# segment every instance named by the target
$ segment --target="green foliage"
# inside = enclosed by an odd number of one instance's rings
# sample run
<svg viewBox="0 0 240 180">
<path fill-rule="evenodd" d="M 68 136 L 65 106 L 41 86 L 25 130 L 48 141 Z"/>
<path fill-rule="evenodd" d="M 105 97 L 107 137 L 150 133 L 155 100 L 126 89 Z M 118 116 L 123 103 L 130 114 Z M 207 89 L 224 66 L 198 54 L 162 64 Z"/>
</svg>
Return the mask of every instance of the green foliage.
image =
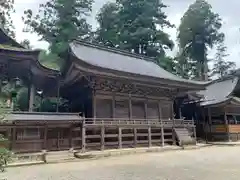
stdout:
<svg viewBox="0 0 240 180">
<path fill-rule="evenodd" d="M 46 97 L 48 98 L 44 98 L 39 106 L 39 110 L 43 112 L 56 112 L 57 110 L 57 106 L 60 107 L 64 108 L 64 107 L 67 102 L 65 99 L 61 98 L 51 97 Z"/>
<path fill-rule="evenodd" d="M 214 63 L 212 71 L 212 76 L 218 75 L 217 76 L 220 78 L 228 74 L 229 74 L 234 71 L 236 67 L 236 63 L 235 62 L 227 61 L 224 59 L 229 55 L 225 53 L 227 49 L 226 46 L 225 47 L 223 43 L 220 43 L 217 47 L 217 52 L 215 56 Z"/>
<path fill-rule="evenodd" d="M 222 26 L 222 21 L 218 14 L 214 13 L 210 4 L 209 4 L 204 0 L 196 0 L 193 4 L 189 6 L 188 10 L 185 13 L 181 20 L 181 23 L 179 27 L 178 37 L 180 49 L 182 49 L 183 54 L 187 60 L 191 61 L 191 66 L 198 70 L 191 73 L 195 75 L 194 76 L 205 80 L 208 69 L 207 62 L 207 52 L 208 48 L 213 48 L 214 45 L 222 41 L 225 35 L 219 31 Z"/>
<path fill-rule="evenodd" d="M 97 29 L 96 34 L 96 39 L 95 39 L 98 43 L 111 47 L 115 47 L 119 46 L 118 35 L 118 26 L 119 20 L 118 15 L 119 9 L 116 3 L 108 3 L 104 4 L 97 16 L 96 18 L 98 22 L 100 27 Z"/>
<path fill-rule="evenodd" d="M 3 28 L 4 32 L 6 32 L 10 37 L 15 38 L 14 28 L 12 20 L 10 15 L 13 11 L 14 12 L 13 6 L 14 2 L 14 0 L 2 0 L 4 1 L 0 1 L 0 28 Z"/>
<path fill-rule="evenodd" d="M 8 141 L 5 137 L 4 139 L 4 136 L 0 134 L 0 169 L 3 173 L 5 170 L 4 166 L 11 160 L 12 153 L 10 153 L 12 152 L 8 150 L 6 146 L 8 146 Z"/>
<path fill-rule="evenodd" d="M 90 25 L 86 22 L 86 18 L 91 11 L 92 5 L 93 0 L 48 0 L 45 4 L 41 4 L 39 8 L 39 12 L 34 16 L 31 9 L 25 11 L 25 17 L 23 17 L 24 22 L 27 26 L 26 31 L 30 32 L 34 32 L 41 36 L 43 40 L 47 41 L 50 45 L 50 49 L 51 53 L 55 54 L 59 56 L 59 55 L 67 50 L 69 42 L 70 42 L 74 39 L 85 39 L 89 38 L 90 34 Z"/>
<path fill-rule="evenodd" d="M 157 0 L 117 0 L 116 3 L 108 3 L 103 6 L 97 16 L 97 20 L 99 24 L 99 28 L 97 30 L 95 35 L 95 39 L 98 43 L 103 44 L 107 46 L 113 47 L 117 47 L 134 53 L 146 55 L 151 57 L 155 57 L 157 64 L 159 59 L 165 59 L 165 49 L 172 49 L 173 43 L 170 39 L 168 34 L 166 34 L 163 30 L 164 27 L 173 27 L 167 19 L 167 17 L 163 11 L 166 7 L 161 1 Z"/>
<path fill-rule="evenodd" d="M 159 60 L 158 64 L 164 69 L 175 74 L 176 74 L 176 64 L 177 66 L 175 59 L 171 57 L 167 56 L 165 57 L 164 57 L 160 59 Z"/>
</svg>

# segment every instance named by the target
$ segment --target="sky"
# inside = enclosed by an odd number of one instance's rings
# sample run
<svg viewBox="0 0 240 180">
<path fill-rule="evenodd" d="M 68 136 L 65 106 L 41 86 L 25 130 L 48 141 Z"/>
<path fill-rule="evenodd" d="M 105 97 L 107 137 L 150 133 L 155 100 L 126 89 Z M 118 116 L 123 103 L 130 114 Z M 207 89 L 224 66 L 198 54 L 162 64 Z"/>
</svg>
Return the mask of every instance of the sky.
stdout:
<svg viewBox="0 0 240 180">
<path fill-rule="evenodd" d="M 240 14 L 239 10 L 240 4 L 240 0 L 227 0 L 229 1 L 221 0 L 207 0 L 212 5 L 213 11 L 217 13 L 222 17 L 223 23 L 222 32 L 224 32 L 226 37 L 225 42 L 228 49 L 228 53 L 229 55 L 227 60 L 236 62 L 238 69 L 240 66 L 240 22 L 239 18 Z M 16 12 L 12 16 L 13 21 L 16 29 L 16 37 L 18 42 L 24 39 L 30 39 L 31 45 L 35 48 L 47 48 L 47 43 L 45 42 L 39 41 L 40 37 L 35 34 L 25 33 L 22 32 L 24 25 L 21 18 L 25 9 L 29 9 L 29 8 L 33 10 L 33 12 L 37 12 L 39 4 L 47 1 L 45 0 L 15 0 L 15 8 Z M 163 0 L 163 3 L 169 7 L 164 10 L 168 16 L 168 20 L 177 27 L 179 26 L 181 18 L 186 10 L 188 9 L 189 5 L 193 3 L 196 0 Z M 93 5 L 93 9 L 92 16 L 88 18 L 88 22 L 92 25 L 93 29 L 97 27 L 97 22 L 96 24 L 95 16 L 104 3 L 108 2 L 108 0 L 95 0 L 95 2 Z M 176 42 L 177 30 L 175 27 L 170 29 L 166 29 L 166 32 L 170 35 L 172 40 Z M 209 52 L 209 56 L 212 57 L 214 56 L 215 50 Z M 173 55 L 176 51 L 176 49 L 168 53 Z"/>
</svg>

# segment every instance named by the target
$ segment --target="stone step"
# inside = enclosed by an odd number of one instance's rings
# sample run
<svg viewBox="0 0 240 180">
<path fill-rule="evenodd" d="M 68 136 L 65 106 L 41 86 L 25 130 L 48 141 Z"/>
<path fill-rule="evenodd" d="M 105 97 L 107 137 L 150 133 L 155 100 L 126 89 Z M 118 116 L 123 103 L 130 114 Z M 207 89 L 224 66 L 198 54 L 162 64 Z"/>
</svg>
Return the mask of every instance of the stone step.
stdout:
<svg viewBox="0 0 240 180">
<path fill-rule="evenodd" d="M 69 160 L 74 160 L 75 158 L 73 152 L 64 152 L 58 151 L 60 152 L 47 152 L 46 157 L 46 161 L 49 162 L 57 162 Z"/>
</svg>

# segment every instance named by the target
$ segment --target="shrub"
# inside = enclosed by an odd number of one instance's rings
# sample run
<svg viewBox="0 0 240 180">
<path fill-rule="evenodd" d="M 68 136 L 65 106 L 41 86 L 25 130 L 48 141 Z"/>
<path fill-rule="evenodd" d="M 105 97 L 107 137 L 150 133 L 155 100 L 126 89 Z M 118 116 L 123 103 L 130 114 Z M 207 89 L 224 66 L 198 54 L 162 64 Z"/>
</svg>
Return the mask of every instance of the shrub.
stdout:
<svg viewBox="0 0 240 180">
<path fill-rule="evenodd" d="M 11 150 L 10 152 L 7 148 L 8 144 L 7 145 L 8 141 L 5 137 L 4 139 L 4 136 L 0 134 L 0 169 L 2 172 L 6 169 L 4 168 L 6 164 L 10 161 L 11 157 Z"/>
</svg>

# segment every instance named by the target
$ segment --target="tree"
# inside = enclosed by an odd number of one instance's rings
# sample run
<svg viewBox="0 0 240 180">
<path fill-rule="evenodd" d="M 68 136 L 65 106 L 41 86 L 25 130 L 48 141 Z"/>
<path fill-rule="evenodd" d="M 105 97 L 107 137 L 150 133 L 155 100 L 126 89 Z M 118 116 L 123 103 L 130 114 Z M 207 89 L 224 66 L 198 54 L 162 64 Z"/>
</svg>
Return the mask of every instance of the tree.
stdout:
<svg viewBox="0 0 240 180">
<path fill-rule="evenodd" d="M 118 20 L 119 22 L 118 15 L 119 9 L 116 3 L 108 3 L 104 4 L 97 16 L 96 18 L 98 22 L 100 27 L 97 29 L 96 34 L 95 40 L 100 44 L 102 44 L 111 47 L 117 47 L 119 46 L 118 37 Z"/>
<path fill-rule="evenodd" d="M 190 60 L 187 56 L 184 55 L 184 52 L 180 51 L 179 51 L 176 56 L 175 59 L 175 70 L 177 75 L 183 78 L 188 79 L 194 78 L 194 74 L 196 74 L 196 68 L 194 66 L 194 62 Z"/>
<path fill-rule="evenodd" d="M 166 34 L 163 30 L 164 27 L 174 27 L 167 19 L 167 17 L 163 11 L 166 7 L 161 1 L 157 0 L 117 0 L 116 3 L 108 3 L 103 6 L 97 16 L 97 20 L 99 24 L 99 27 L 96 32 L 96 41 L 107 46 L 115 47 L 139 54 L 141 54 L 156 58 L 156 62 L 158 63 L 160 59 L 165 57 L 165 49 L 172 49 L 174 44 L 170 39 L 168 34 Z"/>
<path fill-rule="evenodd" d="M 43 40 L 47 41 L 50 45 L 50 49 L 51 53 L 56 54 L 58 57 L 61 53 L 66 51 L 70 42 L 74 39 L 85 39 L 89 38 L 91 26 L 87 23 L 86 18 L 91 11 L 93 0 L 48 0 L 46 4 L 41 4 L 39 8 L 39 12 L 34 17 L 31 9 L 25 11 L 25 17 L 23 17 L 24 22 L 27 26 L 25 31 L 37 33 Z"/>
<path fill-rule="evenodd" d="M 194 63 L 191 64 L 197 70 L 194 76 L 203 80 L 208 80 L 208 75 L 207 52 L 209 48 L 213 48 L 217 44 L 223 40 L 224 34 L 220 32 L 220 28 L 222 27 L 222 23 L 221 19 L 218 14 L 213 12 L 211 5 L 204 0 L 196 0 L 193 4 L 189 6 L 188 10 L 185 13 L 181 20 L 181 23 L 178 30 L 178 37 L 180 49 L 182 49 L 184 56 Z"/>
<path fill-rule="evenodd" d="M 225 53 L 227 49 L 226 46 L 225 47 L 223 43 L 220 43 L 217 47 L 217 53 L 216 53 L 213 67 L 212 72 L 212 76 L 218 75 L 217 76 L 220 78 L 228 74 L 229 74 L 234 71 L 236 67 L 236 63 L 231 61 L 226 61 L 225 58 L 229 55 Z"/>
<path fill-rule="evenodd" d="M 13 3 L 14 5 L 14 0 L 2 0 L 4 1 L 0 1 L 0 28 L 2 28 L 7 34 L 8 35 L 13 38 L 15 38 L 15 35 L 13 23 L 10 15 L 13 11 L 14 13 Z"/>
<path fill-rule="evenodd" d="M 162 57 L 157 64 L 163 68 L 164 69 L 168 71 L 168 72 L 172 72 L 173 74 L 177 74 L 176 69 L 177 71 L 176 66 L 176 62 L 175 58 L 170 57 L 168 56 L 164 56 L 166 57 Z"/>
</svg>

